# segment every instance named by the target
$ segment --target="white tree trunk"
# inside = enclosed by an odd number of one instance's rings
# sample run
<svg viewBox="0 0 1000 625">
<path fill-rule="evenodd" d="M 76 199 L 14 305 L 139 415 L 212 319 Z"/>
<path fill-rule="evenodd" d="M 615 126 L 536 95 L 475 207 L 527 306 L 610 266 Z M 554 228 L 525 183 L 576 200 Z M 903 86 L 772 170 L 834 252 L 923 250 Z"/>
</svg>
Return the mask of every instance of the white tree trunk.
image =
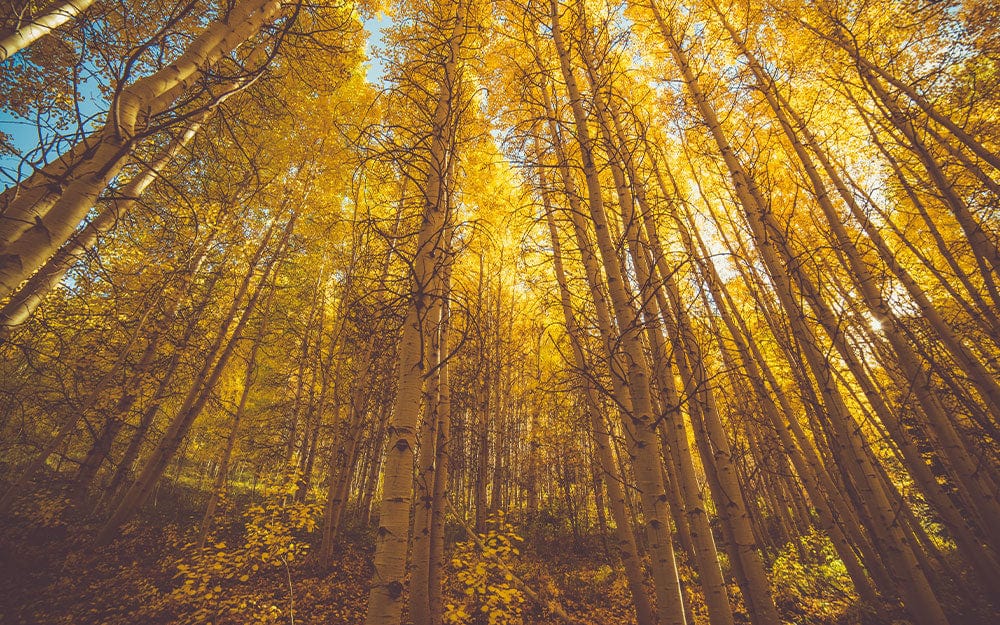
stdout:
<svg viewBox="0 0 1000 625">
<path fill-rule="evenodd" d="M 4 61 L 62 25 L 74 19 L 84 12 L 93 4 L 94 0 L 67 0 L 4 36 L 0 37 L 0 62 Z"/>
</svg>

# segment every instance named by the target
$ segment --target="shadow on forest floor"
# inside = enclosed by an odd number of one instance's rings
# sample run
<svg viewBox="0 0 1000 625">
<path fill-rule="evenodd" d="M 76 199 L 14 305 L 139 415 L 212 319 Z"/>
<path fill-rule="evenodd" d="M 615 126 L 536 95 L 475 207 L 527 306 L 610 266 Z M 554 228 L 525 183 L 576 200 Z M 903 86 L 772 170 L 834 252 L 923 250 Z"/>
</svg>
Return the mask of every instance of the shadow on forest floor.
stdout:
<svg viewBox="0 0 1000 625">
<path fill-rule="evenodd" d="M 0 624 L 65 623 L 72 624 L 291 623 L 301 624 L 362 623 L 367 599 L 373 538 L 371 532 L 353 532 L 339 545 L 332 566 L 321 567 L 308 557 L 308 544 L 318 542 L 318 532 L 310 525 L 301 533 L 284 520 L 295 508 L 256 506 L 257 539 L 251 526 L 243 523 L 249 506 L 230 504 L 220 528 L 200 556 L 194 554 L 192 532 L 179 529 L 197 526 L 198 497 L 191 491 L 164 492 L 140 520 L 125 526 L 121 538 L 105 548 L 92 546 L 98 520 L 84 516 L 69 501 L 52 492 L 26 497 L 12 514 L 0 519 Z M 519 576 L 540 595 L 559 602 L 569 613 L 587 623 L 625 625 L 633 620 L 627 588 L 604 544 L 596 537 L 553 536 L 549 528 L 534 527 L 526 530 L 528 546 L 513 564 Z M 898 614 L 867 612 L 846 603 L 823 607 L 779 604 L 789 622 L 820 625 L 905 624 Z M 560 622 L 531 604 L 524 604 L 520 623 L 545 624 Z M 462 589 L 450 565 L 446 579 L 446 604 L 464 600 Z M 694 623 L 707 623 L 706 608 L 695 593 L 687 593 Z M 691 581 L 694 572 L 682 563 L 682 578 Z M 456 526 L 447 532 L 452 539 L 461 539 L 462 530 Z M 749 623 L 741 610 L 736 623 Z M 253 540 L 269 545 L 263 549 L 253 547 Z M 739 602 L 738 589 L 732 587 L 733 598 Z"/>
</svg>

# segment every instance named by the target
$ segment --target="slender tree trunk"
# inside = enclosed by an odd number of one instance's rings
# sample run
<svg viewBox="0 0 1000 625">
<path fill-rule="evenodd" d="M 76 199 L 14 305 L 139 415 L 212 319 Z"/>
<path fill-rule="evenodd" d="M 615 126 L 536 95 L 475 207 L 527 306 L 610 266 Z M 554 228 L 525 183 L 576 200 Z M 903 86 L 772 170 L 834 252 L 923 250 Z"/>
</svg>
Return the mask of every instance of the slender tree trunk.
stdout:
<svg viewBox="0 0 1000 625">
<path fill-rule="evenodd" d="M 435 467 L 434 476 L 432 514 L 430 522 L 429 553 L 430 582 L 429 589 L 429 606 L 430 624 L 435 625 L 442 622 L 444 609 L 442 591 L 445 563 L 445 517 L 448 501 L 449 478 L 451 459 L 451 414 L 452 408 L 451 397 L 449 337 L 451 321 L 450 303 L 452 266 L 449 262 L 443 270 L 441 311 L 438 336 L 441 359 L 438 374 L 438 419 Z"/>
<path fill-rule="evenodd" d="M 474 435 L 476 443 L 476 457 L 474 491 L 475 513 L 475 530 L 481 534 L 486 532 L 487 517 L 489 512 L 488 508 L 487 489 L 490 447 L 489 443 L 490 415 L 491 405 L 490 401 L 491 393 L 490 385 L 495 382 L 492 377 L 493 370 L 487 361 L 487 351 L 481 345 L 480 361 L 485 373 L 481 382 L 477 387 L 477 398 L 476 402 L 478 418 Z"/>
<path fill-rule="evenodd" d="M 631 432 L 637 485 L 643 506 L 644 528 L 649 545 L 654 582 L 661 625 L 683 625 L 685 621 L 682 595 L 669 532 L 669 513 L 661 475 L 652 399 L 649 390 L 650 379 L 641 342 L 641 321 L 631 305 L 631 298 L 621 274 L 605 211 L 598 174 L 593 158 L 593 145 L 584 108 L 560 25 L 558 0 L 550 0 L 550 14 L 553 39 L 568 92 L 587 185 L 588 203 L 605 271 L 610 298 L 619 326 L 621 343 L 627 366 L 628 391 L 632 401 Z"/>
<path fill-rule="evenodd" d="M 224 496 L 227 486 L 231 459 L 238 440 L 239 430 L 245 411 L 248 398 L 253 385 L 257 362 L 257 355 L 265 335 L 267 323 L 267 316 L 263 316 L 248 356 L 243 381 L 243 386 L 237 406 L 232 418 L 232 424 L 225 448 L 220 459 L 216 476 L 205 512 L 201 522 L 197 547 L 199 551 L 205 546 L 220 498 Z M 273 293 L 273 284 L 270 291 Z"/>
<path fill-rule="evenodd" d="M 625 180 L 625 173 L 614 158 L 610 162 L 622 212 L 622 219 L 640 291 L 645 323 L 654 361 L 658 363 L 656 379 L 663 397 L 666 416 L 661 432 L 670 432 L 663 453 L 677 453 L 674 463 L 684 500 L 685 524 L 691 540 L 710 619 L 713 625 L 732 625 L 733 616 L 704 501 L 696 478 L 683 417 L 680 406 L 695 399 L 691 397 L 683 403 L 676 394 L 671 363 L 676 362 L 680 367 L 681 373 L 697 384 L 688 372 L 679 350 L 674 350 L 674 359 L 668 354 L 660 323 L 669 313 L 659 283 L 672 280 L 657 242 L 649 244 L 643 238 L 639 228 L 644 221 L 651 226 L 652 217 L 643 199 L 638 208 L 643 213 L 641 217 L 636 214 L 635 200 L 643 197 L 643 186 L 635 171 L 630 152 L 623 142 L 616 142 L 611 132 L 611 113 L 599 93 L 595 93 L 595 107 L 609 155 L 620 155 L 632 178 L 631 185 Z M 659 260 L 661 265 L 659 277 L 653 275 L 654 260 Z M 679 331 L 675 323 L 669 323 L 668 331 L 676 335 Z M 651 247 L 656 259 L 648 258 L 647 251 Z M 724 521 L 728 522 L 728 514 L 721 514 Z M 600 84 L 595 76 L 591 85 Z M 588 61 L 588 66 L 593 73 L 593 63 Z M 721 501 L 716 508 L 724 509 Z M 651 227 L 650 233 L 655 235 L 655 228 Z"/>
<path fill-rule="evenodd" d="M 385 457 L 390 414 L 391 401 L 387 398 L 383 398 L 385 408 L 379 413 L 377 429 L 372 433 L 371 447 L 372 458 L 365 477 L 360 499 L 359 512 L 362 527 L 369 527 L 372 522 L 373 505 L 380 473 L 380 468 Z"/>
<path fill-rule="evenodd" d="M 600 405 L 589 379 L 589 367 L 582 346 L 582 335 L 573 312 L 568 285 L 562 261 L 560 238 L 545 189 L 544 173 L 540 167 L 542 195 L 553 251 L 554 268 L 560 289 L 560 298 L 564 318 L 570 338 L 576 366 L 581 373 L 585 404 L 584 408 L 589 417 L 594 437 L 596 449 L 608 494 L 608 499 L 615 524 L 615 543 L 616 552 L 623 565 L 636 612 L 636 617 L 638 625 L 652 625 L 654 618 L 651 604 L 644 588 L 644 577 L 639 554 L 628 513 L 621 479 L 613 455 L 608 427 L 601 415 Z"/>
<path fill-rule="evenodd" d="M 432 291 L 443 251 L 439 246 L 447 223 L 447 174 L 453 141 L 452 128 L 459 110 L 457 101 L 460 79 L 460 67 L 463 41 L 469 26 L 465 21 L 466 6 L 460 0 L 449 39 L 432 122 L 427 176 L 423 189 L 423 214 L 412 271 L 413 281 L 399 349 L 399 368 L 395 406 L 388 426 L 389 442 L 383 470 L 383 490 L 374 561 L 374 571 L 365 625 L 397 625 L 402 611 L 414 483 L 413 465 L 416 432 L 423 388 L 423 377 L 427 369 L 421 344 L 426 324 L 426 317 L 434 302 Z"/>
<path fill-rule="evenodd" d="M 312 331 L 320 310 L 319 302 L 322 282 L 322 276 L 318 276 L 314 287 L 307 317 L 303 326 L 302 337 L 299 347 L 299 354 L 295 384 L 295 391 L 289 415 L 289 432 L 285 447 L 284 464 L 290 468 L 293 464 L 298 437 L 300 414 L 304 404 L 308 413 L 310 403 L 302 401 L 307 390 L 306 377 L 310 373 L 309 360 Z M 304 440 L 308 441 L 308 422 L 305 426 Z"/>
<path fill-rule="evenodd" d="M 434 492 L 440 410 L 440 369 L 442 358 L 442 350 L 440 340 L 440 329 L 443 301 L 447 294 L 443 292 L 443 276 L 440 276 L 440 286 L 435 286 L 436 299 L 430 306 L 426 323 L 424 352 L 428 360 L 423 399 L 423 414 L 418 433 L 417 473 L 415 481 L 411 558 L 409 616 L 413 625 L 432 625 L 430 599 L 430 588 L 432 583 L 430 555 L 431 549 L 431 526 L 434 509 Z"/>
</svg>

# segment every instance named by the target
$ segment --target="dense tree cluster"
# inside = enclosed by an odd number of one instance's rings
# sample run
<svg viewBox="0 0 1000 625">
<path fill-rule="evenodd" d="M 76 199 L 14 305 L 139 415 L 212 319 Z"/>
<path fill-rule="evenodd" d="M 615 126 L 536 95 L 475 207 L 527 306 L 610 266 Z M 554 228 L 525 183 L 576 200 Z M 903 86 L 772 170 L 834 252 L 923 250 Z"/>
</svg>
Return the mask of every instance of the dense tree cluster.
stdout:
<svg viewBox="0 0 1000 625">
<path fill-rule="evenodd" d="M 0 512 L 11 527 L 57 517 L 85 539 L 79 550 L 112 547 L 144 522 L 161 492 L 196 515 L 176 528 L 187 555 L 171 595 L 201 621 L 299 619 L 294 603 L 276 616 L 223 598 L 225 585 L 246 582 L 267 561 L 284 566 L 290 598 L 295 557 L 328 571 L 369 528 L 367 599 L 355 599 L 367 625 L 523 622 L 527 601 L 541 620 L 599 623 L 598 606 L 563 605 L 554 584 L 516 563 L 523 550 L 559 561 L 559 544 L 600 544 L 638 625 L 910 621 L 917 625 L 990 622 L 1000 611 L 1000 205 L 1000 11 L 985 1 L 755 0 L 428 0 L 354 4 L 344 0 L 16 1 L 0 12 L 0 165 L 6 187 L 0 197 Z M 225 545 L 235 523 L 243 528 L 240 549 Z M 383 76 L 368 80 L 370 53 Z"/>
</svg>

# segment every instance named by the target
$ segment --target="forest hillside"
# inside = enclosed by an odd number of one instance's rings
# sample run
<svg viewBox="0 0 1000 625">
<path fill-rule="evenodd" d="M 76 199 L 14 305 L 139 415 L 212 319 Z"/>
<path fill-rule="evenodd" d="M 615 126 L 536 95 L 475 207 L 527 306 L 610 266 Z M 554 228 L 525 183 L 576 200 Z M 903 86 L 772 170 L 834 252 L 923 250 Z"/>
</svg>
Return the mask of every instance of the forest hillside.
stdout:
<svg viewBox="0 0 1000 625">
<path fill-rule="evenodd" d="M 487 625 L 993 625 L 1000 615 L 1000 6 L 988 0 L 9 0 L 0 7 L 0 519 L 0 623 Z"/>
</svg>

